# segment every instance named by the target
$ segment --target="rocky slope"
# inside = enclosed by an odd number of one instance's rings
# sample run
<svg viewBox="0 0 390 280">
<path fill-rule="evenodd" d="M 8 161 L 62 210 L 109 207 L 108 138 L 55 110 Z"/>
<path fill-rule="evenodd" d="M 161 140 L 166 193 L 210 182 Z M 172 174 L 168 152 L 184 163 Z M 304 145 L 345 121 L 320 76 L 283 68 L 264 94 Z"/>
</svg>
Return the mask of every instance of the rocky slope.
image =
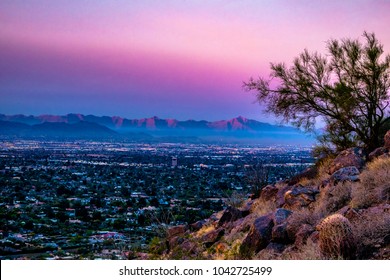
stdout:
<svg viewBox="0 0 390 280">
<path fill-rule="evenodd" d="M 304 173 L 288 182 L 282 182 L 264 187 L 258 199 L 248 199 L 239 206 L 233 205 L 205 220 L 189 225 L 181 225 L 169 228 L 165 239 L 153 242 L 150 247 L 148 258 L 177 259 L 390 259 L 390 142 L 390 130 L 385 137 L 385 146 L 377 149 L 365 159 L 361 149 L 353 148 L 343 151 L 336 157 L 317 166 L 316 170 Z"/>
</svg>

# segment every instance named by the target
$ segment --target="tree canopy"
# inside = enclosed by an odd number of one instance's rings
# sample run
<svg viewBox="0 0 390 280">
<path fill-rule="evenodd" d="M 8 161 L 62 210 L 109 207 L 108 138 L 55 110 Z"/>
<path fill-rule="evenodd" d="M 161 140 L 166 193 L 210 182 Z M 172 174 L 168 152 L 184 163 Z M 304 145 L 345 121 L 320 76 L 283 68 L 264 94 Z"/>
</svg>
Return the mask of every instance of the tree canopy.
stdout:
<svg viewBox="0 0 390 280">
<path fill-rule="evenodd" d="M 383 46 L 377 39 L 374 33 L 363 32 L 364 43 L 362 43 L 357 39 L 346 39 L 338 40 L 332 39 L 327 42 L 327 55 L 322 55 L 317 52 L 311 53 L 306 49 L 295 59 L 290 67 L 283 63 L 271 63 L 271 72 L 268 78 L 251 79 L 244 83 L 244 88 L 250 91 L 255 91 L 258 102 L 266 105 L 266 110 L 306 131 L 314 131 L 316 121 L 320 118 L 326 123 L 325 131 L 320 140 L 329 144 L 336 150 L 341 150 L 353 146 L 361 146 L 368 152 L 374 149 L 380 145 L 380 134 L 388 116 L 390 80 L 390 55 L 385 55 Z"/>
</svg>

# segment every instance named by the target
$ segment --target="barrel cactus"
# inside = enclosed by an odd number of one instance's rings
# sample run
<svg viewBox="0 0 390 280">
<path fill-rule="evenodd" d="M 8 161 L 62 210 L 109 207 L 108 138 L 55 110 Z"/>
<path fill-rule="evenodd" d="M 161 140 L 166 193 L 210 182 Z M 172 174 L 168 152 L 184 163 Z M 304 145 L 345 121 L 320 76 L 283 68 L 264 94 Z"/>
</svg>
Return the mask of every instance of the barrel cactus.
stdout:
<svg viewBox="0 0 390 280">
<path fill-rule="evenodd" d="M 319 244 L 321 252 L 324 257 L 332 259 L 354 259 L 356 255 L 356 243 L 353 232 L 352 227 L 348 219 L 343 216 L 339 214 L 334 214 L 327 217 L 323 220 L 317 225 L 317 229 L 319 232 Z"/>
</svg>

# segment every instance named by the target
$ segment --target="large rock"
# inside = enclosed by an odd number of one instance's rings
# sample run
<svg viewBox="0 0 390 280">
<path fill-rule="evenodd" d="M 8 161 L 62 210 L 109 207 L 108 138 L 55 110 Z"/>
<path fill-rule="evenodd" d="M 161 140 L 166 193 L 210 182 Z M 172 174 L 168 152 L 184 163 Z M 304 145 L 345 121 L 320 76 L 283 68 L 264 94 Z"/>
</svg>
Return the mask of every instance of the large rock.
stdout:
<svg viewBox="0 0 390 280">
<path fill-rule="evenodd" d="M 272 242 L 274 242 L 282 244 L 289 244 L 293 241 L 289 238 L 287 231 L 287 223 L 283 223 L 283 224 L 276 225 L 272 228 L 271 237 Z"/>
<path fill-rule="evenodd" d="M 294 245 L 295 244 L 298 248 L 304 246 L 307 240 L 310 236 L 315 230 L 316 229 L 312 226 L 307 224 L 305 224 L 301 226 L 296 234 L 295 241 Z"/>
<path fill-rule="evenodd" d="M 279 209 L 276 209 L 274 214 L 274 218 L 273 220 L 275 225 L 279 225 L 285 222 L 287 219 L 293 212 L 289 210 L 281 208 L 277 208 Z"/>
<path fill-rule="evenodd" d="M 341 152 L 333 161 L 330 165 L 328 173 L 331 175 L 332 174 L 338 170 L 344 167 L 353 166 L 360 170 L 362 169 L 365 163 L 364 159 L 363 158 L 363 150 L 359 148 L 350 148 Z"/>
<path fill-rule="evenodd" d="M 201 241 L 203 242 L 206 247 L 208 247 L 212 246 L 215 242 L 219 241 L 224 234 L 224 229 L 217 229 L 210 232 L 209 232 L 202 236 Z"/>
<path fill-rule="evenodd" d="M 339 169 L 331 175 L 330 179 L 335 183 L 347 181 L 358 181 L 360 172 L 357 167 L 353 166 L 346 166 L 348 167 L 343 167 Z"/>
<path fill-rule="evenodd" d="M 285 203 L 285 196 L 286 192 L 287 192 L 293 189 L 295 187 L 290 185 L 286 185 L 278 188 L 278 191 L 276 195 L 276 199 L 275 201 L 278 208 L 282 207 Z"/>
<path fill-rule="evenodd" d="M 318 194 L 318 190 L 313 189 L 305 187 L 301 185 L 296 185 L 298 186 L 294 186 L 291 190 L 286 192 L 284 196 L 284 199 L 285 203 L 284 208 L 292 210 L 299 210 L 300 208 L 308 206 L 311 203 L 315 201 L 317 193 Z"/>
<path fill-rule="evenodd" d="M 233 222 L 239 219 L 248 215 L 249 213 L 249 211 L 242 211 L 236 208 L 229 206 L 223 213 L 221 217 L 218 222 L 218 227 L 222 226 L 225 224 Z"/>
<path fill-rule="evenodd" d="M 276 195 L 278 192 L 278 188 L 275 186 L 271 185 L 267 185 L 267 186 L 263 188 L 260 194 L 260 199 L 267 201 L 275 201 L 276 197 Z"/>
<path fill-rule="evenodd" d="M 265 248 L 270 242 L 271 238 L 272 229 L 274 225 L 273 218 L 273 214 L 262 216 L 256 219 L 249 232 L 245 239 L 243 241 L 240 248 L 240 252 L 243 257 L 249 257 L 252 253 L 256 253 L 261 250 Z"/>
<path fill-rule="evenodd" d="M 179 226 L 170 227 L 168 230 L 168 237 L 171 238 L 180 235 L 184 234 L 187 230 L 189 228 L 185 225 L 177 225 Z"/>
<path fill-rule="evenodd" d="M 201 220 L 196 222 L 195 222 L 189 225 L 189 226 L 192 231 L 196 231 L 201 229 L 207 222 L 206 220 Z"/>
</svg>

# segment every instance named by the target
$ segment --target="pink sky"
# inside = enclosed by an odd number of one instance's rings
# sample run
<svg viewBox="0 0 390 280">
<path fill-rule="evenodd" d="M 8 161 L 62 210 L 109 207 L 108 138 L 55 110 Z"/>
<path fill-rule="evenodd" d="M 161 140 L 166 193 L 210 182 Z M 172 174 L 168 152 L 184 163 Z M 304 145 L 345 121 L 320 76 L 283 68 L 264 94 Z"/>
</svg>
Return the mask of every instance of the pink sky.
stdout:
<svg viewBox="0 0 390 280">
<path fill-rule="evenodd" d="M 389 54 L 390 42 L 390 1 L 225 1 L 61 1 L 3 1 L 0 6 L 0 113 L 53 114 L 79 113 L 102 115 L 118 115 L 131 118 L 149 117 L 155 115 L 165 118 L 219 120 L 241 115 L 260 120 L 273 120 L 272 116 L 263 116 L 260 107 L 253 103 L 254 96 L 242 91 L 242 82 L 252 76 L 268 75 L 270 62 L 289 62 L 305 48 L 314 51 L 325 52 L 325 42 L 331 38 L 359 38 L 364 31 L 375 32 Z"/>
</svg>

